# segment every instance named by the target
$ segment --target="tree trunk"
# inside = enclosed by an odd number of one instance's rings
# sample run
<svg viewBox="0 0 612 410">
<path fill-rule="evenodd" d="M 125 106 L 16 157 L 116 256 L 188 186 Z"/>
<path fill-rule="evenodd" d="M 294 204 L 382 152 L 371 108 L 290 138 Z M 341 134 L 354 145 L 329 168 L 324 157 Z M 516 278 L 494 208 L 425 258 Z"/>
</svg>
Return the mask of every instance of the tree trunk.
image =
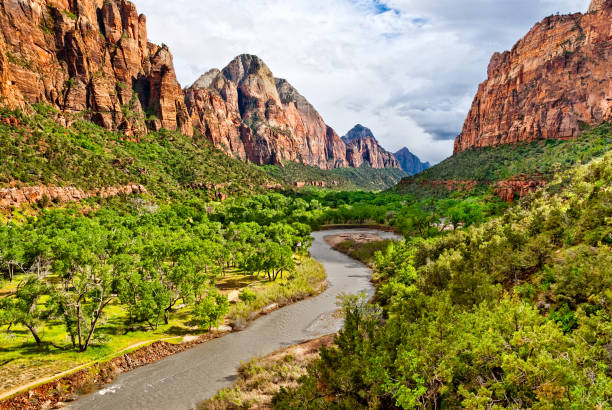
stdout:
<svg viewBox="0 0 612 410">
<path fill-rule="evenodd" d="M 32 325 L 28 324 L 25 324 L 25 326 L 29 329 L 33 336 L 36 342 L 36 344 L 40 346 L 42 342 L 35 329 Z"/>
</svg>

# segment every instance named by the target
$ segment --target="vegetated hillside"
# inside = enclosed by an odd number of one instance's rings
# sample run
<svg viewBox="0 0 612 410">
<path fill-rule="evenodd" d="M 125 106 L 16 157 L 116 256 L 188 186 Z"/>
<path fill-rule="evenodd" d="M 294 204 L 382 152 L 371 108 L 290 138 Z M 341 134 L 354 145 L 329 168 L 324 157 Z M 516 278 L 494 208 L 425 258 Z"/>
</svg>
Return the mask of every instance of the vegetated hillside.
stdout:
<svg viewBox="0 0 612 410">
<path fill-rule="evenodd" d="M 601 125 L 583 133 L 578 139 L 566 140 L 549 140 L 520 144 L 513 144 L 469 150 L 458 153 L 418 175 L 406 179 L 393 188 L 393 192 L 414 194 L 418 196 L 439 195 L 449 195 L 449 190 L 439 182 L 446 181 L 468 182 L 476 181 L 482 190 L 497 182 L 523 175 L 549 181 L 556 172 L 566 170 L 580 163 L 585 163 L 607 152 L 612 146 L 612 126 L 609 122 Z M 455 186 L 465 185 L 460 183 Z"/>
<path fill-rule="evenodd" d="M 398 183 L 406 174 L 403 170 L 396 168 L 375 169 L 365 166 L 357 168 L 340 168 L 329 170 L 323 170 L 317 167 L 313 167 L 291 162 L 287 162 L 280 166 L 264 166 L 262 167 L 267 173 L 273 177 L 281 180 L 287 184 L 298 188 L 307 187 L 317 187 L 329 189 L 350 191 L 359 190 L 374 191 L 387 189 Z"/>
<path fill-rule="evenodd" d="M 71 186 L 86 190 L 125 184 L 141 184 L 151 193 L 160 198 L 181 197 L 192 195 L 213 198 L 228 195 L 261 192 L 269 185 L 277 183 L 262 171 L 241 161 L 229 158 L 203 138 L 188 137 L 176 132 L 165 131 L 153 132 L 141 138 L 138 142 L 128 141 L 124 135 L 108 131 L 75 115 L 76 121 L 69 127 L 58 125 L 55 108 L 43 105 L 34 105 L 35 114 L 27 115 L 18 110 L 0 109 L 0 188 L 46 185 L 64 187 Z"/>
<path fill-rule="evenodd" d="M 352 297 L 346 300 L 346 327 L 336 339 L 336 347 L 322 350 L 321 358 L 310 370 L 299 389 L 282 392 L 273 402 L 276 408 L 327 408 L 338 406 L 344 408 L 609 408 L 612 398 L 612 152 L 602 158 L 560 175 L 547 189 L 527 197 L 500 217 L 469 228 L 413 240 L 389 248 L 376 258 L 377 304 L 371 305 Z"/>
</svg>

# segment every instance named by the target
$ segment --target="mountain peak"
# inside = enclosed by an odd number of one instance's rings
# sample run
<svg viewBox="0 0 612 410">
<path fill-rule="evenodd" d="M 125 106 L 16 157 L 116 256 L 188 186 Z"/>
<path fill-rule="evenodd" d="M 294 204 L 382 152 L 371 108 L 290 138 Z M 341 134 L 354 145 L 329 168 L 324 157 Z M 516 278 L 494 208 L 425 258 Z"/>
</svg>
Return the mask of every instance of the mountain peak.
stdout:
<svg viewBox="0 0 612 410">
<path fill-rule="evenodd" d="M 395 153 L 394 155 L 405 172 L 410 175 L 414 175 L 419 173 L 431 167 L 429 162 L 424 163 L 406 147 L 404 147 Z"/>
<path fill-rule="evenodd" d="M 360 124 L 356 124 L 343 138 L 345 143 L 354 141 L 360 139 L 371 138 L 378 143 L 378 142 L 374 136 L 372 131 L 368 128 Z"/>
<path fill-rule="evenodd" d="M 257 75 L 263 77 L 268 77 L 274 79 L 271 71 L 268 67 L 258 56 L 249 54 L 241 54 L 234 58 L 222 71 L 224 76 L 230 81 L 236 84 L 241 82 L 251 75 Z"/>
<path fill-rule="evenodd" d="M 201 89 L 209 88 L 212 84 L 215 79 L 222 72 L 218 69 L 214 68 L 199 77 L 194 83 L 191 87 Z"/>
</svg>

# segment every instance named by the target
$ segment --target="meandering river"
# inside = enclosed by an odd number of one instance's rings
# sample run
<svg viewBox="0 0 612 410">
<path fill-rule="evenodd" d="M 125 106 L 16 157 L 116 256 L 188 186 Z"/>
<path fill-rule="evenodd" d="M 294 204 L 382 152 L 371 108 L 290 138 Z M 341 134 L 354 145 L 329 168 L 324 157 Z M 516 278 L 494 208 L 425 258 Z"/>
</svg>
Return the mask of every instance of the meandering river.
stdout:
<svg viewBox="0 0 612 410">
<path fill-rule="evenodd" d="M 337 296 L 342 293 L 356 293 L 365 292 L 371 297 L 374 291 L 370 282 L 371 270 L 364 265 L 332 249 L 324 240 L 325 236 L 346 233 L 375 233 L 384 238 L 398 238 L 394 233 L 365 229 L 338 230 L 313 232 L 314 239 L 310 254 L 323 265 L 327 273 L 329 288 L 320 295 L 275 311 L 254 321 L 247 329 L 204 343 L 186 351 L 120 375 L 114 383 L 71 404 L 68 408 L 93 410 L 142 409 L 178 410 L 197 408 L 198 403 L 212 396 L 220 389 L 230 386 L 237 377 L 238 366 L 256 356 L 265 356 L 279 349 L 338 331 L 342 325 L 342 320 L 333 317 L 336 309 Z"/>
</svg>

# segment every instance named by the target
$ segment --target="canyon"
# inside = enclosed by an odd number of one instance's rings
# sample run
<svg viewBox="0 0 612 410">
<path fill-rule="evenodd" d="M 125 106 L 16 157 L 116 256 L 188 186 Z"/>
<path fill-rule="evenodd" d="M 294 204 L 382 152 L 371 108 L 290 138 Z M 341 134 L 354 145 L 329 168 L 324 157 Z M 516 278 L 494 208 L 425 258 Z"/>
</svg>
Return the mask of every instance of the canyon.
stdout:
<svg viewBox="0 0 612 410">
<path fill-rule="evenodd" d="M 568 139 L 577 137 L 590 126 L 612 119 L 612 78 L 609 69 L 612 59 L 612 0 L 593 0 L 587 13 L 550 16 L 534 26 L 528 34 L 509 51 L 494 54 L 488 68 L 488 79 L 480 85 L 460 135 L 456 139 L 454 149 L 455 154 L 469 149 L 532 141 L 540 139 Z"/>
</svg>

